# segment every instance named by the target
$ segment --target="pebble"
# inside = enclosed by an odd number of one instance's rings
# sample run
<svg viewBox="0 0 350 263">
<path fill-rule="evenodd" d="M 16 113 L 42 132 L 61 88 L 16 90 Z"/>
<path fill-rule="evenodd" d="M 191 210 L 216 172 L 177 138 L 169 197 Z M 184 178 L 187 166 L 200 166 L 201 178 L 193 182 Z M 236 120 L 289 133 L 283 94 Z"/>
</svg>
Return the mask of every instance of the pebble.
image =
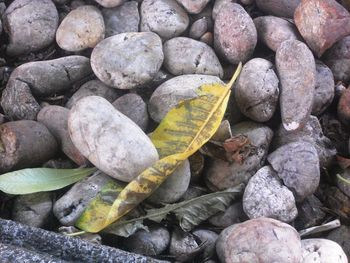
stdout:
<svg viewBox="0 0 350 263">
<path fill-rule="evenodd" d="M 301 0 L 281 0 L 275 1 L 277 0 L 255 0 L 256 4 L 260 10 L 268 14 L 271 14 L 276 16 L 281 17 L 293 18 L 295 10 L 299 4 L 300 4 Z"/>
<path fill-rule="evenodd" d="M 115 100 L 112 104 L 118 111 L 122 113 L 129 118 L 134 122 L 144 131 L 145 131 L 147 127 L 149 122 L 149 118 L 146 104 L 143 100 L 142 97 L 136 94 L 129 93 L 122 96 Z"/>
<path fill-rule="evenodd" d="M 252 19 L 240 4 L 228 3 L 218 13 L 215 20 L 214 29 L 214 44 L 215 50 L 229 62 L 233 64 L 237 64 L 240 62 L 246 62 L 252 55 L 257 42 L 257 32 Z"/>
<path fill-rule="evenodd" d="M 258 40 L 264 44 L 272 50 L 276 52 L 279 47 L 281 43 L 287 40 L 301 40 L 300 34 L 299 34 L 297 29 L 293 23 L 286 19 L 278 17 L 272 16 L 260 16 L 253 20 L 257 30 L 258 36 Z"/>
<path fill-rule="evenodd" d="M 304 201 L 297 206 L 298 210 L 298 216 L 294 222 L 294 227 L 299 230 L 308 228 L 322 224 L 324 219 L 326 215 L 324 211 L 323 212 L 323 207 L 324 207 L 320 200 L 314 195 L 309 195 L 311 196 L 306 197 Z"/>
<path fill-rule="evenodd" d="M 138 9 L 138 3 L 135 1 L 128 1 L 117 7 L 113 8 L 102 8 L 102 14 L 104 19 L 105 27 L 105 38 L 121 33 L 130 32 L 139 32 L 140 15 Z"/>
<path fill-rule="evenodd" d="M 316 148 L 318 155 L 319 159 L 320 167 L 329 167 L 333 164 L 335 156 L 337 152 L 331 140 L 323 134 L 322 128 L 320 123 L 317 117 L 311 115 L 309 119 L 304 127 L 296 131 L 290 132 L 284 129 L 282 124 L 276 131 L 271 146 L 272 150 L 276 149 L 281 146 L 288 143 L 292 142 L 301 141 L 307 141 L 312 144 Z"/>
<path fill-rule="evenodd" d="M 335 242 L 330 240 L 318 238 L 314 238 L 312 239 L 305 239 L 301 241 L 303 253 L 303 259 L 302 263 L 312 263 L 316 262 L 323 263 L 348 263 L 347 257 L 342 248 Z"/>
<path fill-rule="evenodd" d="M 62 151 L 68 157 L 80 166 L 84 166 L 88 165 L 88 161 L 78 150 L 74 145 L 70 137 L 68 130 L 68 120 L 69 110 L 63 107 L 55 105 L 50 105 L 45 107 L 39 112 L 37 117 L 38 121 L 44 124 L 59 143 Z"/>
<path fill-rule="evenodd" d="M 141 6 L 140 10 L 141 18 L 140 31 L 150 31 L 158 34 L 163 40 L 167 40 L 180 35 L 186 30 L 189 25 L 189 19 L 188 15 L 184 9 L 174 0 L 143 0 Z"/>
<path fill-rule="evenodd" d="M 213 257 L 215 253 L 215 244 L 218 237 L 218 234 L 210 230 L 204 229 L 198 229 L 192 232 L 192 234 L 198 238 L 199 238 L 202 244 L 203 242 L 205 247 L 204 249 L 202 257 L 206 259 Z"/>
<path fill-rule="evenodd" d="M 187 233 L 179 229 L 176 229 L 172 231 L 169 247 L 169 254 L 175 256 L 177 260 L 178 261 L 183 262 L 188 260 L 183 260 L 186 259 L 190 259 L 195 251 L 198 250 L 198 244 L 195 239 L 194 235 L 190 234 L 192 233 Z"/>
<path fill-rule="evenodd" d="M 59 26 L 56 33 L 56 41 L 59 47 L 67 51 L 75 52 L 83 50 L 87 48 L 92 48 L 96 46 L 100 41 L 104 39 L 105 31 L 105 26 L 103 17 L 99 9 L 93 6 L 85 5 L 77 8 L 68 13 Z"/>
<path fill-rule="evenodd" d="M 151 117 L 154 121 L 159 122 L 163 119 L 170 109 L 177 105 L 181 100 L 193 98 L 197 96 L 195 90 L 200 86 L 204 84 L 208 84 L 215 83 L 223 84 L 219 77 L 213 76 L 196 74 L 196 75 L 188 74 L 190 75 L 183 75 L 175 77 L 165 82 L 156 88 L 151 97 L 149 101 L 148 108 Z"/>
<path fill-rule="evenodd" d="M 208 31 L 209 27 L 209 22 L 207 17 L 203 17 L 192 23 L 192 24 L 189 31 L 189 37 L 197 40 L 199 39 Z"/>
<path fill-rule="evenodd" d="M 81 153 L 92 163 L 103 172 L 121 181 L 129 182 L 159 159 L 157 151 L 152 143 L 145 133 L 132 121 L 113 107 L 107 100 L 97 96 L 89 96 L 80 100 L 74 105 L 69 114 L 68 121 L 68 127 L 71 138 L 74 144 Z"/>
<path fill-rule="evenodd" d="M 350 258 L 350 227 L 346 225 L 343 225 L 338 228 L 332 231 L 328 234 L 326 238 L 335 242 L 339 244 L 347 255 L 348 259 Z"/>
<path fill-rule="evenodd" d="M 188 160 L 185 160 L 160 186 L 147 200 L 151 202 L 157 204 L 169 203 L 173 203 L 179 200 L 185 193 L 188 189 L 191 177 L 190 165 Z"/>
<path fill-rule="evenodd" d="M 286 144 L 280 147 L 269 155 L 267 158 L 268 161 L 286 186 L 294 193 L 296 201 L 301 202 L 308 196 L 312 195 L 316 190 L 319 184 L 320 178 L 320 172 L 319 161 L 316 149 L 311 143 L 304 141 L 299 141 Z"/>
<path fill-rule="evenodd" d="M 95 0 L 95 2 L 96 2 L 102 6 L 106 8 L 112 8 L 118 6 L 119 6 L 125 2 L 127 0 Z"/>
<path fill-rule="evenodd" d="M 85 97 L 90 96 L 99 96 L 104 98 L 110 102 L 114 102 L 121 94 L 119 90 L 109 87 L 99 80 L 92 80 L 83 84 L 70 98 L 66 104 L 65 107 L 69 108 L 69 109 L 73 107 L 77 102 L 79 100 Z"/>
<path fill-rule="evenodd" d="M 264 125 L 248 121 L 246 122 L 242 122 L 232 126 L 232 132 L 233 136 L 241 134 L 247 136 L 252 146 L 251 152 L 244 160 L 242 164 L 235 162 L 231 163 L 218 159 L 212 159 L 208 164 L 207 169 L 205 172 L 205 180 L 206 184 L 211 190 L 215 191 L 227 189 L 227 188 L 236 186 L 242 183 L 246 184 L 249 180 L 264 164 L 268 149 L 273 136 L 273 131 L 268 127 Z"/>
<path fill-rule="evenodd" d="M 317 116 L 323 113 L 331 104 L 334 98 L 335 94 L 335 87 L 334 78 L 331 70 L 324 64 L 320 61 L 316 61 L 316 82 L 314 94 L 312 110 L 311 113 Z"/>
<path fill-rule="evenodd" d="M 40 97 L 45 97 L 52 96 L 56 94 L 61 94 L 71 88 L 74 83 L 86 77 L 92 73 L 89 59 L 83 56 L 68 56 L 51 60 L 30 62 L 23 64 L 15 69 L 12 73 L 1 98 L 1 105 L 4 111 L 9 118 L 14 120 L 23 119 L 35 120 L 37 114 L 40 110 L 40 106 L 33 95 Z"/>
<path fill-rule="evenodd" d="M 302 36 L 312 51 L 319 57 L 321 57 L 323 53 L 335 43 L 344 37 L 350 34 L 350 14 L 342 5 L 333 0 L 301 0 L 300 5 L 295 9 L 294 20 L 297 27 Z"/>
<path fill-rule="evenodd" d="M 124 89 L 130 89 L 138 87 L 152 80 L 153 78 L 159 70 L 163 62 L 163 53 L 161 40 L 158 35 L 151 32 L 131 32 L 129 33 L 122 33 L 103 40 L 95 47 L 91 55 L 91 65 L 92 69 L 98 78 L 107 85 L 115 88 Z"/>
<path fill-rule="evenodd" d="M 243 209 L 250 219 L 262 217 L 267 217 L 276 219 L 288 223 L 294 220 L 297 216 L 298 212 L 293 194 L 282 182 L 278 177 L 276 172 L 269 166 L 264 166 L 250 179 L 245 189 L 243 197 Z"/>
<path fill-rule="evenodd" d="M 302 252 L 299 234 L 294 228 L 287 224 L 274 219 L 264 218 L 259 218 L 246 221 L 243 223 L 233 225 L 223 230 L 220 234 L 216 244 L 216 248 L 217 254 L 221 262 L 230 263 L 241 263 L 250 262 L 269 263 L 273 262 L 294 263 L 300 263 L 302 260 Z"/>
<path fill-rule="evenodd" d="M 236 103 L 242 113 L 251 119 L 258 122 L 266 122 L 272 117 L 277 107 L 279 95 L 279 81 L 274 70 L 273 64 L 267 60 L 260 58 L 255 58 L 248 61 L 243 67 L 234 89 Z"/>
<path fill-rule="evenodd" d="M 4 29 L 9 37 L 9 44 L 6 51 L 9 56 L 16 56 L 37 51 L 46 47 L 54 42 L 56 30 L 58 26 L 58 13 L 54 3 L 50 0 L 14 0 L 7 8 L 3 16 Z"/>
<path fill-rule="evenodd" d="M 350 82 L 350 36 L 347 36 L 342 39 L 332 46 L 325 54 L 324 58 L 324 62 L 329 66 L 332 71 L 333 74 L 336 81 Z"/>
<path fill-rule="evenodd" d="M 102 189 L 104 185 L 112 181 L 111 177 L 99 171 L 98 171 L 91 176 L 78 182 L 71 187 L 67 192 L 54 203 L 53 210 L 54 214 L 61 224 L 67 226 L 73 226 L 79 218 L 86 208 L 90 202 L 98 193 Z"/>
<path fill-rule="evenodd" d="M 237 0 L 215 0 L 214 5 L 212 11 L 212 16 L 213 20 L 216 20 L 216 18 L 221 8 L 227 4 L 232 3 L 237 3 Z"/>
<path fill-rule="evenodd" d="M 182 6 L 183 6 L 186 11 L 191 14 L 199 14 L 206 6 L 209 2 L 211 0 L 177 0 L 178 3 Z"/>
<path fill-rule="evenodd" d="M 168 230 L 164 227 L 158 226 L 150 226 L 148 231 L 144 230 L 140 230 L 131 236 L 125 239 L 124 244 L 128 251 L 149 256 L 155 256 L 161 254 L 168 246 L 170 242 L 170 234 Z"/>
<path fill-rule="evenodd" d="M 315 61 L 312 53 L 305 44 L 297 40 L 287 40 L 280 45 L 276 53 L 276 66 L 280 82 L 280 88 L 281 92 L 280 99 L 280 104 L 283 127 L 288 131 L 293 131 L 302 128 L 309 117 L 311 112 L 314 93 L 316 82 L 316 70 Z"/>
<path fill-rule="evenodd" d="M 212 75 L 220 77 L 224 76 L 223 75 L 223 70 L 219 60 L 216 55 L 212 48 L 202 42 L 194 40 L 190 38 L 184 37 L 177 37 L 165 42 L 163 47 L 164 57 L 164 66 L 170 73 L 174 75 L 193 74 L 199 74 Z"/>
<path fill-rule="evenodd" d="M 45 226 L 49 221 L 52 211 L 52 204 L 53 206 L 52 198 L 52 194 L 49 192 L 39 192 L 37 193 L 23 195 L 16 197 L 13 205 L 12 218 L 13 220 L 23 224 L 31 226 L 40 228 Z"/>
<path fill-rule="evenodd" d="M 203 34 L 199 40 L 204 43 L 210 46 L 213 46 L 214 41 L 213 37 L 213 33 L 211 32 L 205 32 L 207 33 Z"/>
<path fill-rule="evenodd" d="M 238 201 L 229 206 L 225 211 L 217 213 L 217 214 L 209 218 L 209 223 L 214 226 L 220 228 L 225 228 L 237 223 L 243 222 L 245 220 L 247 216 L 245 214 L 243 210 L 243 206 L 241 201 Z"/>
</svg>

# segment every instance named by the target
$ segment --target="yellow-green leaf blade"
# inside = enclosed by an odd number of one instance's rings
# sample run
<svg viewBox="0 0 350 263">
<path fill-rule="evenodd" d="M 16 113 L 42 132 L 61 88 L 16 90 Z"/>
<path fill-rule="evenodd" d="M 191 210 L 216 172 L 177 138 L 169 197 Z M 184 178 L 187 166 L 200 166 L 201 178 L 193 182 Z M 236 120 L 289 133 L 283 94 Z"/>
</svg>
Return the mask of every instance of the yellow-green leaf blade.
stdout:
<svg viewBox="0 0 350 263">
<path fill-rule="evenodd" d="M 44 191 L 50 191 L 59 189 L 74 183 L 82 179 L 96 171 L 96 168 L 63 169 L 41 168 L 33 168 L 29 169 L 24 169 L 7 173 L 0 175 L 0 191 L 10 194 L 27 194 Z"/>
<path fill-rule="evenodd" d="M 195 152 L 213 136 L 220 124 L 226 110 L 229 98 L 231 85 L 237 77 L 241 68 L 241 63 L 237 71 L 228 85 L 224 86 L 219 84 L 205 85 L 201 86 L 197 90 L 198 97 L 181 102 L 178 106 L 169 111 L 159 126 L 152 135 L 152 140 L 156 147 L 162 159 L 158 161 L 151 167 L 147 169 L 138 176 L 122 190 L 107 213 L 108 208 L 99 209 L 99 206 L 89 206 L 84 212 L 76 224 L 77 227 L 89 232 L 98 232 L 119 219 L 152 194 L 179 165 L 183 161 Z M 91 220 L 91 218 L 96 218 L 95 214 L 99 214 L 100 220 Z"/>
</svg>

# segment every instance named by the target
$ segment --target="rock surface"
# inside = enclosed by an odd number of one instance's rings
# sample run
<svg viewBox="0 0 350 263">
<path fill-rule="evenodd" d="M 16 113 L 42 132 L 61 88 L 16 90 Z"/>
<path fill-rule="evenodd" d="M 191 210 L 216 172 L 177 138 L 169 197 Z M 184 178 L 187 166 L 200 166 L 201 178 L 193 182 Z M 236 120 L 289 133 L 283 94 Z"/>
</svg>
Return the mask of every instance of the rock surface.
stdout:
<svg viewBox="0 0 350 263">
<path fill-rule="evenodd" d="M 286 144 L 280 147 L 269 155 L 267 159 L 268 161 L 287 187 L 293 192 L 297 201 L 302 201 L 308 196 L 314 193 L 319 185 L 320 177 L 319 159 L 315 147 L 310 143 L 303 141 L 299 141 Z"/>
<path fill-rule="evenodd" d="M 115 100 L 112 104 L 115 108 L 129 118 L 134 122 L 144 131 L 145 131 L 147 127 L 149 122 L 149 118 L 147 109 L 147 105 L 139 95 L 130 93 L 122 96 Z"/>
<path fill-rule="evenodd" d="M 323 53 L 335 43 L 344 37 L 350 34 L 350 14 L 342 5 L 333 0 L 301 0 L 300 5 L 295 9 L 294 19 L 296 26 L 308 45 L 315 53 L 319 57 L 321 57 Z"/>
<path fill-rule="evenodd" d="M 122 33 L 108 38 L 100 42 L 94 49 L 91 55 L 91 65 L 92 69 L 98 78 L 107 85 L 115 88 L 124 89 L 129 89 L 138 87 L 152 80 L 161 67 L 163 60 L 163 55 L 161 39 L 156 34 L 149 32 L 143 32 L 139 33 L 131 32 L 129 33 Z"/>
<path fill-rule="evenodd" d="M 183 196 L 187 189 L 188 189 L 191 177 L 190 165 L 188 160 L 187 160 L 177 168 L 165 181 L 148 199 L 150 202 L 158 204 L 167 203 L 173 203 L 179 200 Z"/>
<path fill-rule="evenodd" d="M 66 51 L 70 51 L 74 52 L 83 50 L 87 48 L 92 48 L 96 46 L 104 37 L 105 33 L 105 26 L 104 22 L 103 17 L 99 9 L 93 6 L 85 5 L 86 6 L 81 6 L 71 11 L 63 20 L 59 26 L 56 33 L 56 41 L 59 46 Z"/>
<path fill-rule="evenodd" d="M 315 262 L 326 263 L 330 262 L 339 263 L 348 263 L 347 257 L 341 247 L 336 243 L 330 240 L 324 239 L 320 239 L 314 238 L 316 239 L 305 239 L 301 241 L 302 245 L 303 253 L 303 263 L 311 263 Z"/>
<path fill-rule="evenodd" d="M 272 50 L 276 52 L 276 51 L 283 41 L 295 39 L 293 40 L 301 40 L 300 36 L 294 24 L 287 20 L 279 17 L 271 16 L 261 16 L 254 19 L 254 23 L 256 27 L 258 35 L 258 39 Z"/>
<path fill-rule="evenodd" d="M 49 192 L 40 192 L 36 193 L 18 196 L 15 200 L 13 210 L 13 220 L 26 225 L 34 227 L 43 227 L 49 221 L 52 210 L 52 204 L 53 206 L 52 198 L 52 194 Z"/>
<path fill-rule="evenodd" d="M 149 227 L 149 231 L 141 230 L 129 237 L 125 240 L 125 244 L 127 249 L 132 252 L 136 253 L 150 256 L 154 256 L 158 255 L 164 251 L 168 246 L 170 242 L 170 235 L 167 229 L 163 227 L 155 226 Z"/>
<path fill-rule="evenodd" d="M 246 121 L 248 122 L 242 122 L 232 126 L 232 135 L 246 135 L 250 142 L 248 146 L 248 154 L 242 163 L 236 162 L 231 163 L 218 159 L 214 159 L 209 162 L 208 167 L 205 173 L 205 180 L 206 184 L 211 190 L 216 191 L 226 189 L 230 187 L 236 186 L 242 183 L 246 184 L 251 177 L 263 166 L 273 134 L 272 130 L 266 126 L 256 123 Z"/>
<path fill-rule="evenodd" d="M 240 62 L 246 62 L 251 56 L 255 48 L 257 41 L 257 32 L 253 21 L 243 7 L 238 4 L 232 3 L 227 3 L 216 16 L 214 27 L 214 44 L 215 50 L 229 62 L 233 64 L 237 64 Z"/>
<path fill-rule="evenodd" d="M 179 4 L 174 0 L 143 0 L 141 6 L 140 10 L 141 18 L 140 31 L 150 31 L 158 34 L 162 39 L 166 40 L 181 35 L 187 28 L 189 24 L 189 18 L 187 14 Z"/>
<path fill-rule="evenodd" d="M 298 213 L 293 194 L 287 187 L 283 185 L 276 172 L 270 166 L 265 166 L 260 169 L 249 181 L 245 189 L 243 197 L 243 209 L 250 219 L 262 217 L 267 217 L 276 219 L 287 223 L 292 221 L 297 217 Z"/>
<path fill-rule="evenodd" d="M 174 75 L 195 74 L 199 74 L 212 75 L 220 77 L 224 76 L 223 75 L 223 70 L 219 60 L 216 55 L 212 48 L 202 42 L 194 40 L 190 38 L 182 37 L 177 37 L 167 41 L 164 44 L 163 50 L 164 52 L 164 66 L 168 71 Z"/>
<path fill-rule="evenodd" d="M 282 262 L 287 263 L 300 263 L 302 259 L 302 253 L 300 239 L 299 235 L 295 229 L 288 225 L 277 220 L 265 218 L 251 219 L 243 223 L 233 225 L 225 229 L 221 232 L 216 244 L 216 251 L 221 262 L 230 263 L 261 262 L 260 263 Z"/>
<path fill-rule="evenodd" d="M 112 177 L 125 182 L 129 182 L 133 179 L 140 173 L 158 160 L 158 153 L 151 141 L 135 123 L 117 110 L 106 100 L 97 96 L 89 96 L 78 101 L 73 107 L 70 112 L 68 120 L 68 127 L 71 138 L 74 144 L 81 153 L 92 163 L 101 170 Z"/>
<path fill-rule="evenodd" d="M 63 225 L 69 226 L 73 226 L 85 209 L 91 200 L 95 197 L 105 184 L 112 181 L 110 177 L 99 171 L 98 171 L 91 176 L 77 183 L 60 198 L 54 203 L 53 210 L 54 214 L 59 221 Z"/>
<path fill-rule="evenodd" d="M 175 106 L 182 100 L 196 97 L 195 90 L 199 87 L 204 84 L 218 83 L 223 84 L 223 83 L 218 77 L 205 75 L 201 75 L 197 74 L 195 75 L 189 74 L 175 77 L 165 82 L 158 87 L 153 93 L 149 101 L 148 109 L 151 117 L 154 121 L 159 122 L 163 119 L 168 111 Z"/>
<path fill-rule="evenodd" d="M 102 8 L 102 14 L 104 19 L 105 27 L 105 38 L 121 33 L 130 32 L 138 32 L 139 30 L 140 17 L 138 9 L 138 3 L 135 1 L 128 1 L 120 6 L 113 8 Z"/>
<path fill-rule="evenodd" d="M 287 40 L 280 45 L 276 53 L 276 66 L 281 86 L 280 104 L 282 120 L 284 127 L 287 131 L 291 131 L 299 129 L 304 126 L 310 115 L 316 82 L 316 68 L 313 55 L 305 44 L 297 40 Z"/>
<path fill-rule="evenodd" d="M 37 51 L 48 46 L 54 41 L 56 30 L 58 26 L 58 19 L 59 19 L 57 10 L 54 4 L 51 0 L 14 0 L 6 10 L 3 17 L 4 29 L 9 36 L 9 41 L 10 43 L 7 47 L 7 53 L 11 56 L 15 56 L 32 52 Z"/>
<path fill-rule="evenodd" d="M 241 112 L 246 116 L 255 121 L 262 122 L 268 121 L 273 115 L 277 106 L 279 95 L 279 81 L 274 70 L 273 64 L 267 60 L 259 58 L 255 58 L 247 62 L 243 67 L 234 89 L 235 97 L 236 102 Z"/>
</svg>

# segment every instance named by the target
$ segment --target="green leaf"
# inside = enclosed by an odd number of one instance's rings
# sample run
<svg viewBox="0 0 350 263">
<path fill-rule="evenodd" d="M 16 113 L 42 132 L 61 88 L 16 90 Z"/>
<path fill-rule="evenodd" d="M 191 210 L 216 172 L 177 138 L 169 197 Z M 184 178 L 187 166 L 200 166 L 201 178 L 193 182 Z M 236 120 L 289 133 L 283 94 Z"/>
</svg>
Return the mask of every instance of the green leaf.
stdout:
<svg viewBox="0 0 350 263">
<path fill-rule="evenodd" d="M 25 169 L 11 172 L 0 175 L 0 190 L 6 193 L 11 194 L 27 194 L 44 191 L 50 191 L 59 189 L 74 183 L 86 177 L 91 174 L 97 170 L 96 168 L 63 169 L 41 168 L 33 168 L 29 169 Z"/>
<path fill-rule="evenodd" d="M 158 222 L 162 221 L 169 213 L 174 213 L 179 221 L 181 228 L 185 231 L 190 231 L 194 227 L 217 213 L 226 209 L 236 197 L 237 195 L 242 193 L 243 189 L 243 185 L 239 185 L 239 186 L 228 189 L 224 191 L 212 193 L 178 203 L 173 204 L 169 204 L 162 208 L 156 209 L 151 209 L 147 211 L 147 215 L 137 218 L 115 223 L 110 226 L 112 228 L 122 227 L 126 225 L 130 228 L 132 224 L 138 224 L 142 223 L 144 219 L 147 219 Z"/>
</svg>

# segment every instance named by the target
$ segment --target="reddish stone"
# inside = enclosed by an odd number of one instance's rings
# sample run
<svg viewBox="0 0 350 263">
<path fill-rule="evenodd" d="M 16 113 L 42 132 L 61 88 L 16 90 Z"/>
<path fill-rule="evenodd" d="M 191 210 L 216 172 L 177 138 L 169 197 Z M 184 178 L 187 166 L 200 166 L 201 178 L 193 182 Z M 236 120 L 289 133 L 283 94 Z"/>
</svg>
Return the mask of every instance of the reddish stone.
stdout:
<svg viewBox="0 0 350 263">
<path fill-rule="evenodd" d="M 315 53 L 319 57 L 321 57 L 323 53 L 335 43 L 344 37 L 350 34 L 350 14 L 345 8 L 334 0 L 302 0 L 300 5 L 297 8 L 294 15 L 294 20 L 299 31 L 309 46 Z"/>
</svg>

